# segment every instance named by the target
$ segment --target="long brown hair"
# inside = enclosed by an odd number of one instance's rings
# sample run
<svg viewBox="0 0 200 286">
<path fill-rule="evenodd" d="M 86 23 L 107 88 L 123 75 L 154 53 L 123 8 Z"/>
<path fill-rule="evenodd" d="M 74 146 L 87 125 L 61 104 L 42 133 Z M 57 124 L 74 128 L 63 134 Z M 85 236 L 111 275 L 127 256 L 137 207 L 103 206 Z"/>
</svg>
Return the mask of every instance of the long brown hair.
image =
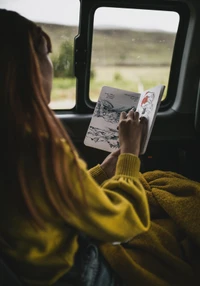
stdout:
<svg viewBox="0 0 200 286">
<path fill-rule="evenodd" d="M 64 162 L 63 149 L 59 139 L 63 138 L 71 148 L 80 184 L 81 186 L 81 176 L 77 161 L 76 151 L 68 135 L 60 122 L 48 106 L 42 85 L 40 68 L 37 53 L 37 46 L 42 37 L 45 37 L 49 46 L 51 45 L 48 35 L 44 32 L 37 25 L 16 13 L 5 10 L 0 10 L 0 35 L 1 39 L 0 52 L 0 97 L 1 109 L 0 122 L 1 132 L 5 137 L 2 152 L 5 177 L 12 176 L 11 181 L 18 182 L 18 187 L 22 194 L 27 208 L 27 212 L 36 224 L 43 228 L 45 221 L 33 200 L 28 187 L 31 182 L 27 181 L 26 176 L 26 170 L 21 161 L 21 155 L 27 147 L 26 136 L 27 138 L 27 126 L 31 131 L 31 145 L 34 146 L 35 154 L 31 154 L 37 157 L 39 170 L 42 178 L 44 188 L 49 201 L 56 212 L 64 218 L 66 216 L 65 207 L 74 208 L 85 199 L 84 192 L 82 198 L 77 198 L 75 192 L 68 176 L 68 165 Z M 60 191 L 58 200 L 58 194 L 55 195 L 55 190 L 50 183 L 48 173 L 50 167 L 57 186 L 56 192 Z M 66 204 L 60 204 L 62 200 Z M 16 180 L 12 180 L 15 176 Z"/>
</svg>

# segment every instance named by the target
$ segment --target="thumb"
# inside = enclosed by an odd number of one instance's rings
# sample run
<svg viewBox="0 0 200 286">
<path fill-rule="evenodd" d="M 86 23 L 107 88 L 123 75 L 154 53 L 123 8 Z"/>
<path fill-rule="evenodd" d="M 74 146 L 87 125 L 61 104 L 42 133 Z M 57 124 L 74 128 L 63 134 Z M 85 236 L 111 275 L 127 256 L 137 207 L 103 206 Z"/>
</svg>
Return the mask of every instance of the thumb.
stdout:
<svg viewBox="0 0 200 286">
<path fill-rule="evenodd" d="M 112 152 L 111 154 L 114 156 L 119 156 L 120 154 L 120 149 L 117 150 Z"/>
</svg>

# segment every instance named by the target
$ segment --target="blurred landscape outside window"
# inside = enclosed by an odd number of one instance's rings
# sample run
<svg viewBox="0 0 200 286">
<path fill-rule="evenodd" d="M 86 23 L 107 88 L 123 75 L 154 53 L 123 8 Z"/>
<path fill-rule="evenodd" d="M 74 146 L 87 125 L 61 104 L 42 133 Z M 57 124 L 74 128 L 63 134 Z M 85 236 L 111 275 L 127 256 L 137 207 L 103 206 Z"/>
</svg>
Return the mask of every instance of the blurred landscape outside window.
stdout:
<svg viewBox="0 0 200 286">
<path fill-rule="evenodd" d="M 91 66 L 90 93 L 90 100 L 97 101 L 102 86 L 110 86 L 135 92 L 141 92 L 162 83 L 166 86 L 164 97 L 166 97 L 170 70 L 175 40 L 179 22 L 179 14 L 175 12 L 147 10 L 114 8 L 103 7 L 96 10 L 94 20 L 93 40 Z"/>
</svg>

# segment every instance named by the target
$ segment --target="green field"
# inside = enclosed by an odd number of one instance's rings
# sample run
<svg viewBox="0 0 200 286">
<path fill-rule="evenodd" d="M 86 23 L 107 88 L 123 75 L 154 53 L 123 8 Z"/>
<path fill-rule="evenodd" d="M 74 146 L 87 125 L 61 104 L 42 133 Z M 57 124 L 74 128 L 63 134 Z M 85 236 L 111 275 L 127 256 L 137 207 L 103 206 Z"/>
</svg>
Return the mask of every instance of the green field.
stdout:
<svg viewBox="0 0 200 286">
<path fill-rule="evenodd" d="M 102 86 L 106 85 L 128 90 L 137 92 L 141 92 L 143 89 L 147 89 L 156 85 L 160 83 L 167 86 L 168 83 L 169 67 L 105 67 L 99 67 L 96 70 L 96 74 L 95 79 L 90 81 L 90 98 L 94 101 L 96 101 L 99 95 Z M 76 79 L 69 79 L 55 78 L 53 83 L 52 98 L 51 107 L 55 109 L 61 109 L 72 108 L 75 103 L 75 93 Z M 121 75 L 117 77 L 116 75 Z"/>
</svg>

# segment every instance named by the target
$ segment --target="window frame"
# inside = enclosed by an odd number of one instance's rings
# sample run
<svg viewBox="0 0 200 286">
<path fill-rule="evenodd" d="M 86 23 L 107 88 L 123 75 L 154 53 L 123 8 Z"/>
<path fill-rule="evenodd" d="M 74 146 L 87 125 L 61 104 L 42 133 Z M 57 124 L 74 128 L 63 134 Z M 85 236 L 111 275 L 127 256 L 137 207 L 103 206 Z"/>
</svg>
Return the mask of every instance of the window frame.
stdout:
<svg viewBox="0 0 200 286">
<path fill-rule="evenodd" d="M 134 2 L 130 0 L 123 1 L 97 0 L 99 1 L 89 0 L 81 0 L 80 7 L 80 15 L 78 33 L 74 40 L 74 71 L 76 79 L 76 103 L 74 108 L 70 110 L 76 113 L 85 114 L 92 113 L 96 103 L 92 101 L 89 97 L 90 78 L 91 60 L 92 51 L 93 29 L 95 11 L 100 7 L 140 9 L 151 10 L 169 11 L 176 12 L 179 14 L 180 19 L 175 41 L 173 54 L 172 55 L 171 67 L 169 75 L 168 90 L 166 98 L 161 104 L 159 111 L 167 110 L 174 102 L 178 84 L 178 80 L 180 72 L 181 64 L 186 36 L 189 23 L 189 7 L 184 2 L 164 1 L 153 1 L 150 3 L 146 1 L 141 1 L 141 0 Z"/>
</svg>

